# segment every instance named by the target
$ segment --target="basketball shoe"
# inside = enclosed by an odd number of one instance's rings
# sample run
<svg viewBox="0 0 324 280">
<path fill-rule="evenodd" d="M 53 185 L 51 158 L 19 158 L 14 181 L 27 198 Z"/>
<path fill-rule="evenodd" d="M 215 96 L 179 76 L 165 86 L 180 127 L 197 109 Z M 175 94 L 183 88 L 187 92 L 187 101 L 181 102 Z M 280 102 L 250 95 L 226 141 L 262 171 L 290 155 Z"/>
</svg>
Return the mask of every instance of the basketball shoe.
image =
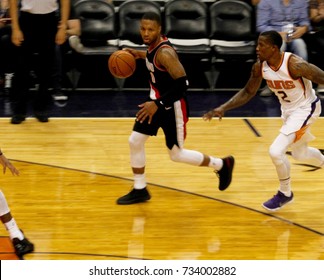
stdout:
<svg viewBox="0 0 324 280">
<path fill-rule="evenodd" d="M 150 199 L 151 197 L 146 187 L 143 189 L 132 189 L 129 193 L 124 196 L 120 197 L 117 201 L 117 204 L 121 205 L 125 205 L 139 203 L 144 202 Z"/>
<path fill-rule="evenodd" d="M 229 156 L 222 159 L 223 161 L 223 167 L 219 170 L 217 171 L 215 170 L 216 175 L 219 177 L 219 190 L 221 190 L 222 191 L 227 189 L 227 188 L 230 184 L 232 180 L 232 174 L 235 162 L 235 161 L 234 157 L 230 156 Z"/>
<path fill-rule="evenodd" d="M 18 238 L 14 238 L 12 241 L 15 251 L 16 255 L 20 258 L 22 258 L 25 254 L 30 253 L 34 251 L 34 244 L 30 242 L 27 238 L 22 239 L 24 240 L 19 240 Z"/>
<path fill-rule="evenodd" d="M 69 97 L 60 91 L 58 91 L 54 93 L 53 92 L 52 97 L 54 101 L 54 104 L 58 107 L 65 107 L 67 104 L 68 98 Z"/>
<path fill-rule="evenodd" d="M 26 117 L 23 115 L 13 115 L 11 119 L 11 124 L 19 124 L 26 120 Z"/>
<path fill-rule="evenodd" d="M 270 199 L 262 204 L 262 206 L 266 209 L 270 211 L 274 211 L 278 210 L 284 206 L 285 205 L 292 202 L 294 196 L 292 192 L 290 197 L 285 196 L 282 192 L 278 191 L 276 195 L 272 196 L 274 197 Z"/>
</svg>

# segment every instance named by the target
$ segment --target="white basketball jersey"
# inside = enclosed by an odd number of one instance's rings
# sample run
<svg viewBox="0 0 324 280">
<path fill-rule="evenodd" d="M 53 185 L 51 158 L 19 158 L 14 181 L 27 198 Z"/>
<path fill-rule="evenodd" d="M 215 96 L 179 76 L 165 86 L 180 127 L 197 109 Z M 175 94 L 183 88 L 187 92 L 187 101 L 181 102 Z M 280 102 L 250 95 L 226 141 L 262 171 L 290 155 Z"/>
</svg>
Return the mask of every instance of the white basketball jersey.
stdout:
<svg viewBox="0 0 324 280">
<path fill-rule="evenodd" d="M 277 69 L 274 69 L 269 66 L 266 61 L 263 62 L 262 67 L 262 75 L 270 89 L 273 91 L 278 98 L 281 105 L 281 110 L 287 112 L 302 107 L 306 105 L 310 104 L 315 101 L 317 97 L 313 88 L 312 87 L 312 82 L 305 78 L 293 79 L 290 75 L 288 68 L 288 62 L 292 53 L 288 52 L 284 52 L 282 57 L 282 61 Z"/>
</svg>

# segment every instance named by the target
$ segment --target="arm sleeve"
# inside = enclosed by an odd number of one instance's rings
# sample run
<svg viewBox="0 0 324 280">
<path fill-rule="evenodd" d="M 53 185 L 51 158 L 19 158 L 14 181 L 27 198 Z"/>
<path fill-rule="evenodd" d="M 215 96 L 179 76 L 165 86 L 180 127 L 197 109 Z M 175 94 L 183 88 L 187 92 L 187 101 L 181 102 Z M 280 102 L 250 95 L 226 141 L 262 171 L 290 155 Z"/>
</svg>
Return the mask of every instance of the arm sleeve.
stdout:
<svg viewBox="0 0 324 280">
<path fill-rule="evenodd" d="M 177 79 L 175 79 L 173 84 L 170 89 L 165 93 L 164 93 L 162 97 L 156 100 L 155 101 L 155 102 L 158 107 L 171 107 L 175 101 L 177 101 L 184 97 L 188 88 L 189 83 L 186 75 Z"/>
</svg>

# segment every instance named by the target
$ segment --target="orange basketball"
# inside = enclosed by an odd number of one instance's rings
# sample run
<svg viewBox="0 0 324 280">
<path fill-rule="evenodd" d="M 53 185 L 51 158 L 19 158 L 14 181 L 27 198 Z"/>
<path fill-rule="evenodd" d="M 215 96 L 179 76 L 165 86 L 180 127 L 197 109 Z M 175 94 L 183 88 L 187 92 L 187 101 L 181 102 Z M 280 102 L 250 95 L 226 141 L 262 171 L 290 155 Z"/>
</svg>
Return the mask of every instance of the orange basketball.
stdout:
<svg viewBox="0 0 324 280">
<path fill-rule="evenodd" d="M 114 77 L 119 78 L 126 78 L 132 75 L 134 72 L 136 68 L 136 61 L 133 55 L 127 51 L 123 50 L 118 50 L 111 54 L 108 61 L 108 66 L 109 70 Z"/>
</svg>

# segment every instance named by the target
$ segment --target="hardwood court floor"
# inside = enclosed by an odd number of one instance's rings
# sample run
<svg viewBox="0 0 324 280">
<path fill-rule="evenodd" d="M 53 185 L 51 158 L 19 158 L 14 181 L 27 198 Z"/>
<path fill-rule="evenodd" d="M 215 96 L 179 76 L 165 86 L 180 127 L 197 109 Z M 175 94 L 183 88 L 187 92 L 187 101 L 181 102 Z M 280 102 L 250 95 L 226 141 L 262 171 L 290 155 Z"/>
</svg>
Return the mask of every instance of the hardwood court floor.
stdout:
<svg viewBox="0 0 324 280">
<path fill-rule="evenodd" d="M 261 208 L 261 203 L 273 196 L 278 188 L 275 170 L 268 155 L 268 147 L 278 132 L 281 122 L 279 118 L 225 118 L 221 121 L 204 122 L 200 117 L 189 120 L 186 148 L 221 157 L 231 154 L 236 158 L 233 181 L 228 190 L 222 192 L 217 189 L 218 180 L 210 169 L 170 162 L 165 148 L 163 133 L 148 140 L 147 147 L 147 178 L 152 198 L 148 203 L 125 206 L 115 205 L 116 198 L 127 193 L 133 184 L 129 160 L 128 138 L 134 120 L 130 118 L 54 118 L 48 123 L 40 123 L 30 117 L 22 125 L 11 125 L 8 118 L 0 118 L 1 132 L 1 147 L 4 152 L 21 171 L 20 177 L 13 177 L 10 173 L 0 176 L 0 185 L 8 200 L 11 210 L 20 226 L 35 245 L 35 252 L 25 256 L 29 260 L 83 260 L 150 259 L 156 260 L 195 259 L 238 259 L 275 260 L 324 259 L 324 223 L 323 219 L 324 203 L 323 170 L 310 171 L 311 167 L 298 164 L 292 160 L 292 176 L 295 201 L 276 213 L 270 213 Z M 318 148 L 324 148 L 323 118 L 313 126 L 312 132 L 317 137 L 311 144 Z M 10 259 L 10 243 L 6 247 L 0 240 L 0 259 Z M 0 235 L 6 237 L 7 233 L 2 226 Z"/>
</svg>

